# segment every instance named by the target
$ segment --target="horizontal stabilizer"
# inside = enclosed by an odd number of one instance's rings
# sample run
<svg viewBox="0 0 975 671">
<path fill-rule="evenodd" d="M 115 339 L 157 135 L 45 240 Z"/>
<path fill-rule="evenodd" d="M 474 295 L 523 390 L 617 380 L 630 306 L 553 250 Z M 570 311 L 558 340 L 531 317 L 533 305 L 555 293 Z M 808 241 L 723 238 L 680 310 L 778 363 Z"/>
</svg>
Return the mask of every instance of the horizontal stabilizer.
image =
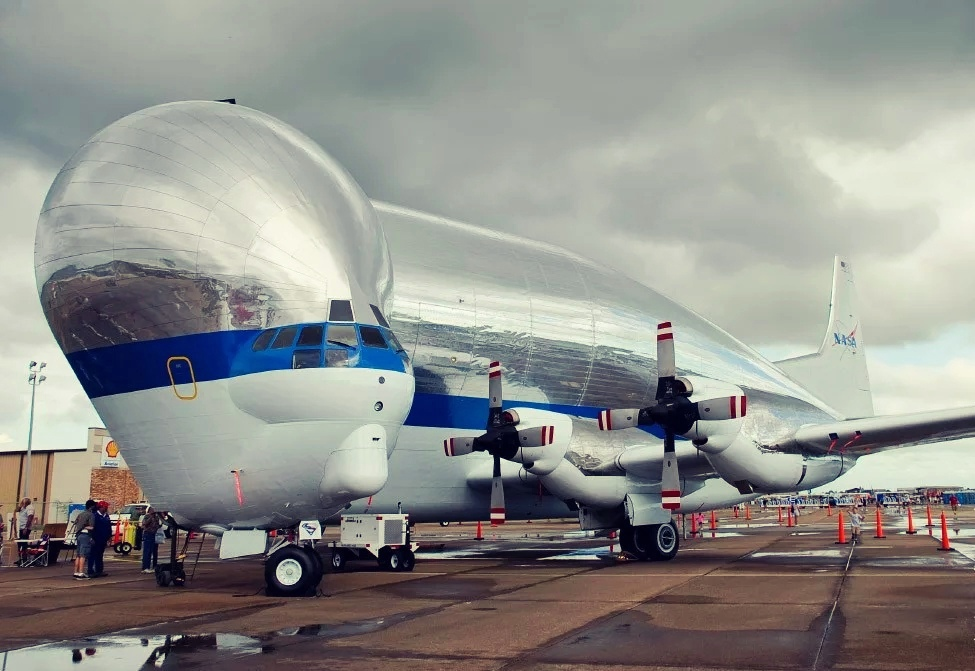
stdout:
<svg viewBox="0 0 975 671">
<path fill-rule="evenodd" d="M 897 415 L 872 417 L 805 426 L 798 430 L 790 443 L 784 443 L 777 447 L 784 449 L 797 448 L 819 454 L 843 454 L 855 457 L 879 451 L 966 438 L 975 436 L 975 405 L 961 408 Z"/>
<path fill-rule="evenodd" d="M 837 255 L 834 262 L 833 284 L 828 324 L 823 344 L 817 353 L 811 354 L 776 362 L 777 366 L 792 379 L 847 418 L 873 416 L 873 405 L 865 354 L 863 332 L 857 311 L 854 279 L 851 264 Z"/>
</svg>

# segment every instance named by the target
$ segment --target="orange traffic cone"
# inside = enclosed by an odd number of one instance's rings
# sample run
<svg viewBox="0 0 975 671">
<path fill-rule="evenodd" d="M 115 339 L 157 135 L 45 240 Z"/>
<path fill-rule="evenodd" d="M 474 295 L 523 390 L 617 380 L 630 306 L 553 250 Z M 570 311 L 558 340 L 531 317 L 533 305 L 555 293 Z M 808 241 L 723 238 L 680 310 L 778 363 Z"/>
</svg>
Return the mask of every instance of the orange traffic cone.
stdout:
<svg viewBox="0 0 975 671">
<path fill-rule="evenodd" d="M 834 544 L 848 544 L 846 537 L 845 527 L 844 522 L 842 510 L 837 512 L 838 524 L 838 541 Z"/>
<path fill-rule="evenodd" d="M 778 523 L 781 524 L 783 523 L 783 517 L 782 508 L 780 505 L 778 508 Z"/>
<path fill-rule="evenodd" d="M 831 504 L 828 503 L 827 508 L 827 516 L 830 517 L 833 515 L 832 508 Z"/>
<path fill-rule="evenodd" d="M 929 503 L 926 508 L 927 522 L 926 526 L 930 528 L 934 526 L 932 519 L 931 507 Z"/>
<path fill-rule="evenodd" d="M 750 508 L 746 503 L 745 508 L 745 517 L 746 521 L 750 521 L 752 518 L 750 512 Z"/>
<path fill-rule="evenodd" d="M 717 528 L 717 524 L 716 520 L 715 511 L 711 509 L 710 519 L 710 523 L 709 528 L 712 532 Z"/>
<path fill-rule="evenodd" d="M 907 509 L 908 525 L 907 534 L 913 535 L 917 533 L 915 529 L 914 524 L 912 510 L 909 505 Z"/>
<path fill-rule="evenodd" d="M 697 513 L 692 513 L 691 520 L 691 528 L 690 532 L 692 536 L 698 533 Z"/>
<path fill-rule="evenodd" d="M 941 543 L 941 547 L 938 548 L 938 551 L 951 551 L 952 548 L 950 547 L 948 533 L 946 518 L 945 514 L 946 513 L 942 512 L 940 517 L 941 521 L 942 536 Z"/>
<path fill-rule="evenodd" d="M 882 516 L 881 509 L 877 507 L 876 512 L 876 533 L 874 538 L 879 539 L 884 539 L 885 537 L 882 522 Z"/>
<path fill-rule="evenodd" d="M 791 507 L 787 509 L 787 527 L 791 528 L 795 526 Z"/>
<path fill-rule="evenodd" d="M 475 540 L 483 540 L 482 524 L 480 520 L 477 523 Z"/>
<path fill-rule="evenodd" d="M 734 518 L 737 519 L 739 518 L 739 508 L 738 506 L 734 506 L 733 510 Z"/>
</svg>

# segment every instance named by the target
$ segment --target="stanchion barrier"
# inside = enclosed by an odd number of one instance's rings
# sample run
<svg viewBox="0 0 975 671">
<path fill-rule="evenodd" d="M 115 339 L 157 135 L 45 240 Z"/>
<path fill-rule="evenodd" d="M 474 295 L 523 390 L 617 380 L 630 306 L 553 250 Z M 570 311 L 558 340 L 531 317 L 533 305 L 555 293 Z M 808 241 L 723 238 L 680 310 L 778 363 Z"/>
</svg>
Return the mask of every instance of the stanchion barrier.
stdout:
<svg viewBox="0 0 975 671">
<path fill-rule="evenodd" d="M 875 524 L 876 528 L 876 532 L 874 538 L 879 539 L 884 539 L 885 537 L 882 522 L 882 512 L 880 508 L 876 508 L 876 522 Z"/>
<path fill-rule="evenodd" d="M 483 540 L 482 524 L 480 520 L 477 523 L 475 540 Z"/>
<path fill-rule="evenodd" d="M 934 527 L 932 519 L 931 507 L 929 503 L 926 508 L 927 522 L 926 527 Z"/>
<path fill-rule="evenodd" d="M 842 510 L 837 512 L 838 526 L 838 541 L 834 544 L 848 544 L 846 536 L 844 521 Z"/>
<path fill-rule="evenodd" d="M 781 524 L 783 523 L 783 517 L 782 508 L 780 505 L 778 508 L 778 523 Z"/>
<path fill-rule="evenodd" d="M 941 543 L 941 547 L 938 548 L 939 551 L 951 551 L 951 549 L 949 541 L 947 523 L 945 514 L 943 511 L 940 517 L 942 534 Z"/>
<path fill-rule="evenodd" d="M 697 513 L 691 513 L 691 528 L 690 532 L 692 536 L 698 533 Z"/>
<path fill-rule="evenodd" d="M 827 516 L 830 517 L 833 515 L 832 508 L 831 504 L 828 504 L 827 507 Z"/>
<path fill-rule="evenodd" d="M 712 531 L 716 530 L 717 526 L 715 511 L 711 509 L 710 518 L 710 524 L 709 529 Z"/>
<path fill-rule="evenodd" d="M 907 509 L 908 525 L 907 534 L 913 535 L 917 533 L 916 528 L 915 530 L 914 524 L 912 510 L 909 505 Z"/>
</svg>

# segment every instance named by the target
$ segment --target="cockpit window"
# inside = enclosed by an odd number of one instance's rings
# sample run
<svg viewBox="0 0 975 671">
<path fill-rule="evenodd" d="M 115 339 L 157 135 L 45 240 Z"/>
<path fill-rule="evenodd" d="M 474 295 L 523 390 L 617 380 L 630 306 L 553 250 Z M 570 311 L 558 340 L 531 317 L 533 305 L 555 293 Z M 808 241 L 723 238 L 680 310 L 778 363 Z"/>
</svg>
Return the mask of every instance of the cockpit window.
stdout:
<svg viewBox="0 0 975 671">
<path fill-rule="evenodd" d="M 322 360 L 322 353 L 320 349 L 308 350 L 297 349 L 293 355 L 293 369 L 310 368 L 317 368 L 321 366 Z"/>
<path fill-rule="evenodd" d="M 398 352 L 405 352 L 405 349 L 392 331 L 388 331 L 388 338 L 390 342 L 394 349 Z"/>
<path fill-rule="evenodd" d="M 347 367 L 349 362 L 348 350 L 342 349 L 328 349 L 326 352 L 326 367 Z"/>
<path fill-rule="evenodd" d="M 358 340 L 355 327 L 351 325 L 347 325 L 329 324 L 326 334 L 328 344 L 349 347 L 358 347 Z"/>
<path fill-rule="evenodd" d="M 354 321 L 354 317 L 352 308 L 351 301 L 347 300 L 332 300 L 330 305 L 329 314 L 329 322 L 350 322 Z"/>
<path fill-rule="evenodd" d="M 389 324 L 383 315 L 378 307 L 374 305 L 369 305 L 379 324 L 385 328 L 389 328 Z"/>
<path fill-rule="evenodd" d="M 300 347 L 310 347 L 321 346 L 323 338 L 324 329 L 322 325 L 315 325 L 302 328 L 297 345 Z"/>
<path fill-rule="evenodd" d="M 271 349 L 279 349 L 289 347 L 293 344 L 298 330 L 298 328 L 293 326 L 281 328 L 271 345 Z"/>
<path fill-rule="evenodd" d="M 388 346 L 382 333 L 377 327 L 367 326 L 360 326 L 360 333 L 363 344 L 368 347 L 372 347 L 386 349 Z"/>
<path fill-rule="evenodd" d="M 256 352 L 265 350 L 271 341 L 277 329 L 269 329 L 260 333 L 252 345 L 252 350 Z"/>
</svg>

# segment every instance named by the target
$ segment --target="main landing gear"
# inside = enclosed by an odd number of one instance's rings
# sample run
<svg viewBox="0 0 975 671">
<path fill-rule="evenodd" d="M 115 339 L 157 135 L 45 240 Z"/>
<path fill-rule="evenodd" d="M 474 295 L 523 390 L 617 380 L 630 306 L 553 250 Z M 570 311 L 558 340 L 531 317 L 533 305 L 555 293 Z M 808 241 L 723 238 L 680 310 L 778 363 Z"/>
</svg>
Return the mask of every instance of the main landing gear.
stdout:
<svg viewBox="0 0 975 671">
<path fill-rule="evenodd" d="M 278 549 L 272 549 L 265 563 L 265 577 L 268 595 L 289 597 L 298 596 L 314 596 L 324 573 L 324 561 L 313 545 L 282 544 Z"/>
<path fill-rule="evenodd" d="M 620 528 L 620 545 L 623 550 L 643 561 L 665 561 L 673 559 L 678 554 L 679 544 L 679 536 L 675 522 L 671 521 L 669 523 L 657 525 L 632 526 L 627 522 Z"/>
</svg>

